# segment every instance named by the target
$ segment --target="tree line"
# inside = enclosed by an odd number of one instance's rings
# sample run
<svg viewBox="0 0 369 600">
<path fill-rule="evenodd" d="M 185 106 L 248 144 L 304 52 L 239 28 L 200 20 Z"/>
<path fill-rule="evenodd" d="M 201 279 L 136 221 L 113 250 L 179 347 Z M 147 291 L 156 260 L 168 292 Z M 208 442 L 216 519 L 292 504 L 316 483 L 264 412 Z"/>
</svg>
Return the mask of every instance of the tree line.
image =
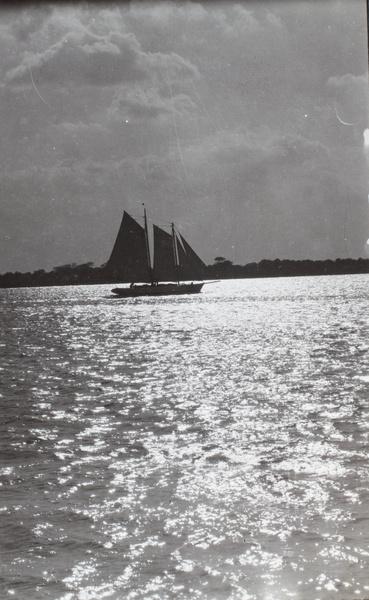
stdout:
<svg viewBox="0 0 369 600">
<path fill-rule="evenodd" d="M 272 260 L 265 259 L 257 263 L 255 262 L 244 265 L 245 266 L 234 264 L 223 257 L 216 257 L 214 264 L 208 267 L 211 277 L 223 279 L 238 278 L 277 277 L 328 275 L 369 273 L 369 259 L 348 259 L 324 260 L 282 260 L 278 259 Z"/>
<path fill-rule="evenodd" d="M 369 259 L 343 259 L 314 261 L 310 260 L 264 260 L 243 265 L 235 264 L 231 261 L 219 256 L 215 258 L 213 264 L 208 266 L 205 279 L 222 279 L 279 277 L 351 274 L 369 273 Z M 41 269 L 31 273 L 10 272 L 0 275 L 0 288 L 53 286 L 74 285 L 109 284 L 124 283 L 113 276 L 106 265 L 95 267 L 91 261 L 80 265 L 74 263 L 58 266 L 47 272 Z"/>
</svg>

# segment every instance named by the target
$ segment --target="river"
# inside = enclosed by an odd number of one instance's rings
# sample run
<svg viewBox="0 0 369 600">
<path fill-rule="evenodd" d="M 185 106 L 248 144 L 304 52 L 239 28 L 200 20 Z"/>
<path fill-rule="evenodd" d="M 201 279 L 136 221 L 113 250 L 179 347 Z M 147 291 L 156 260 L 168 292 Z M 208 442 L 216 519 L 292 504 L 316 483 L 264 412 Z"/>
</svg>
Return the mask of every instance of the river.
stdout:
<svg viewBox="0 0 369 600">
<path fill-rule="evenodd" d="M 327 276 L 223 281 L 205 286 L 201 295 L 123 300 L 112 297 L 109 286 L 86 286 L 0 290 L 1 321 L 0 532 L 1 570 L 0 597 L 27 600 L 173 599 L 180 600 L 313 600 L 369 598 L 369 366 L 368 275 Z"/>
</svg>

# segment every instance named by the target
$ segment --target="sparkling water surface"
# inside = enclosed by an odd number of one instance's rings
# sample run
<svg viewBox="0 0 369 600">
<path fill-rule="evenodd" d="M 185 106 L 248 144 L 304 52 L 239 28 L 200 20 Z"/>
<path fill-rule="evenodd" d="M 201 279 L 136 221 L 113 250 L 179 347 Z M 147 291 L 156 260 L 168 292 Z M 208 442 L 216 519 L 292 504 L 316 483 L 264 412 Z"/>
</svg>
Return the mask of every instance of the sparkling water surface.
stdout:
<svg viewBox="0 0 369 600">
<path fill-rule="evenodd" d="M 111 297 L 109 285 L 0 290 L 1 319 L 0 532 L 1 562 L 0 597 L 24 600 L 176 599 L 311 600 L 369 598 L 369 365 L 368 278 L 364 275 L 224 281 L 204 287 L 201 295 L 123 300 Z"/>
</svg>

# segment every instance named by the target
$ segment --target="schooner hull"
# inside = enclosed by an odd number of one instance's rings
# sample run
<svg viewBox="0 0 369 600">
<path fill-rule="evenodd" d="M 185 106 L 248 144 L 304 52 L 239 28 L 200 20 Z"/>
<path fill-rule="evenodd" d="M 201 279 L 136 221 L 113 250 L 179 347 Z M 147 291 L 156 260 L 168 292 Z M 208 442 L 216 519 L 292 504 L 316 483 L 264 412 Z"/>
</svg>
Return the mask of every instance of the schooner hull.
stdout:
<svg viewBox="0 0 369 600">
<path fill-rule="evenodd" d="M 153 267 L 151 257 L 146 212 L 144 208 L 144 228 L 125 211 L 114 247 L 107 264 L 107 270 L 113 281 L 129 282 L 132 284 L 112 289 L 112 292 L 121 298 L 151 297 L 196 294 L 200 292 L 204 284 L 201 280 L 206 278 L 207 271 L 206 266 L 182 236 L 175 229 L 172 222 L 170 234 L 154 224 L 153 229 Z"/>
<path fill-rule="evenodd" d="M 159 296 L 178 295 L 195 294 L 200 292 L 204 284 L 202 283 L 179 284 L 171 283 L 166 284 L 158 283 L 160 284 L 148 285 L 139 285 L 131 287 L 117 288 L 112 289 L 113 293 L 122 298 L 143 297 Z"/>
</svg>

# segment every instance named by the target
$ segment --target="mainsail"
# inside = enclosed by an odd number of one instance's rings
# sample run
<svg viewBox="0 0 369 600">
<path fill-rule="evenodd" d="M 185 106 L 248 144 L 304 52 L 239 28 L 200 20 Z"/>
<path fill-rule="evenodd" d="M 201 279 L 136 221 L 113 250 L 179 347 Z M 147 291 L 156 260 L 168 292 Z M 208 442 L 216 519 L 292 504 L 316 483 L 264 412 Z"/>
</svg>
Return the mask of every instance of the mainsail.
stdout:
<svg viewBox="0 0 369 600">
<path fill-rule="evenodd" d="M 178 274 L 176 266 L 173 242 L 172 236 L 157 226 L 153 224 L 154 240 L 154 279 L 157 281 L 178 281 Z"/>
<path fill-rule="evenodd" d="M 146 237 L 144 228 L 140 225 L 126 212 L 124 212 L 120 228 L 110 257 L 107 263 L 107 267 L 114 277 L 121 281 L 132 282 L 150 282 L 151 280 L 146 247 Z"/>
<path fill-rule="evenodd" d="M 150 256 L 149 237 L 147 229 L 146 212 L 145 213 L 145 228 L 138 224 L 128 213 L 124 212 L 123 218 L 113 250 L 107 263 L 107 267 L 115 278 L 123 282 L 172 282 L 201 280 L 206 277 L 206 266 L 182 236 L 176 232 L 173 224 L 171 234 L 153 224 L 154 260 L 154 264 L 152 269 Z"/>
</svg>

